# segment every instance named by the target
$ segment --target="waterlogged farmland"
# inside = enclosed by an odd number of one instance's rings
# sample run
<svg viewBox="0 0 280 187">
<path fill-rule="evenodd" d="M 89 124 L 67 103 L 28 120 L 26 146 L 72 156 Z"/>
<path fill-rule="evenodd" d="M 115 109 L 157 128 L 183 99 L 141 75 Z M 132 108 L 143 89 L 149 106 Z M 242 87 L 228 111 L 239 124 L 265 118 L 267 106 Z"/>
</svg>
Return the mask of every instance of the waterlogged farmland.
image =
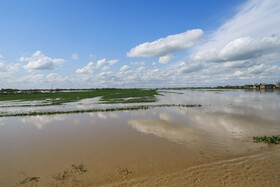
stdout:
<svg viewBox="0 0 280 187">
<path fill-rule="evenodd" d="M 18 101 L 25 102 L 27 104 L 22 106 L 28 106 L 29 101 L 32 106 L 32 101 L 42 102 L 36 106 L 59 105 L 71 102 L 75 102 L 84 99 L 90 98 L 101 97 L 100 101 L 104 103 L 125 103 L 148 102 L 155 102 L 155 95 L 159 95 L 155 89 L 90 89 L 88 90 L 79 90 L 75 91 L 75 90 L 58 91 L 54 90 L 50 91 L 40 91 L 40 90 L 25 92 L 18 92 L 14 91 L 6 92 L 0 92 L 0 101 Z M 11 104 L 6 106 L 13 106 L 13 103 L 9 103 Z"/>
<path fill-rule="evenodd" d="M 90 89 L 92 90 L 70 91 L 60 91 L 44 92 L 36 90 L 36 92 L 27 93 L 9 92 L 4 92 L 0 93 L 0 101 L 2 101 L 0 105 L 1 109 L 0 112 L 0 116 L 11 116 L 34 115 L 45 114 L 68 113 L 88 112 L 107 111 L 111 111 L 129 109 L 146 108 L 146 105 L 143 106 L 143 103 L 151 103 L 156 101 L 156 95 L 160 94 L 154 89 Z M 127 107 L 122 107 L 116 105 L 112 106 L 108 104 L 128 104 L 133 103 L 133 105 L 127 105 Z M 142 107 L 134 107 L 135 103 L 142 103 Z"/>
<path fill-rule="evenodd" d="M 208 185 L 217 186 L 280 186 L 280 148 L 278 144 L 273 144 L 261 141 L 273 141 L 280 133 L 280 95 L 278 91 L 268 92 L 241 90 L 208 90 L 204 89 L 184 90 L 131 90 L 125 90 L 106 90 L 102 94 L 78 92 L 79 98 L 74 98 L 74 94 L 59 103 L 49 104 L 43 106 L 38 103 L 48 99 L 58 100 L 67 97 L 58 92 L 55 96 L 45 95 L 40 95 L 39 99 L 24 99 L 19 96 L 12 96 L 17 100 L 2 98 L 0 125 L 0 186 L 165 186 L 204 186 Z M 60 111 L 84 111 L 84 113 L 56 114 Z M 39 115 L 11 116 L 22 113 L 29 114 L 33 112 L 43 112 Z M 44 113 L 54 111 L 51 116 Z"/>
</svg>

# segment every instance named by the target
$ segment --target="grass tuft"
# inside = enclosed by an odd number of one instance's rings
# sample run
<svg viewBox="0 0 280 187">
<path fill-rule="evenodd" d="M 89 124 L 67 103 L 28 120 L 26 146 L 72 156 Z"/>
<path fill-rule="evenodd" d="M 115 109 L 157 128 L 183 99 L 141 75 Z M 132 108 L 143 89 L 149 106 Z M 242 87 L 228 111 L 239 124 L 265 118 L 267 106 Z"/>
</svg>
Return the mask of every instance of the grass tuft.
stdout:
<svg viewBox="0 0 280 187">
<path fill-rule="evenodd" d="M 256 143 L 263 142 L 261 143 L 274 144 L 279 144 L 280 142 L 280 135 L 276 135 L 278 136 L 255 136 L 253 137 L 253 141 Z"/>
</svg>

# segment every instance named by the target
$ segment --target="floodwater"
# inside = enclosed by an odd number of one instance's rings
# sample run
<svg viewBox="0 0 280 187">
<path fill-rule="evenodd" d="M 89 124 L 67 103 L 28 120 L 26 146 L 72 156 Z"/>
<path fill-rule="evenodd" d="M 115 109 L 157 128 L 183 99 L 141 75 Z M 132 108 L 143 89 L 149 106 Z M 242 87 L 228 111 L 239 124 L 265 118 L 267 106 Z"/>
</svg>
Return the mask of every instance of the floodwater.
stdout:
<svg viewBox="0 0 280 187">
<path fill-rule="evenodd" d="M 167 93 L 163 96 L 159 96 L 157 104 L 201 104 L 203 107 L 187 108 L 155 108 L 147 110 L 114 112 L 107 112 L 60 115 L 16 117 L 0 118 L 0 186 L 280 186 L 280 145 L 269 145 L 261 143 L 253 143 L 252 136 L 275 135 L 280 134 L 280 92 L 267 92 L 236 90 L 221 90 L 217 91 L 197 90 L 180 90 L 179 93 Z M 39 177 L 36 181 L 33 177 Z"/>
</svg>

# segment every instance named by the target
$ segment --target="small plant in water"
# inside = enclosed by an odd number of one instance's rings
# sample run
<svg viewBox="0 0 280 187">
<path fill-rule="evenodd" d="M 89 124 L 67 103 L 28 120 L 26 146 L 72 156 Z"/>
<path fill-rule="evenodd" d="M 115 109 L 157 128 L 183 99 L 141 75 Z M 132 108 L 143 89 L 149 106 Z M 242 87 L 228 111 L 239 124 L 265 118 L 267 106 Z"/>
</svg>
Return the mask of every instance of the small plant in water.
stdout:
<svg viewBox="0 0 280 187">
<path fill-rule="evenodd" d="M 26 178 L 24 180 L 20 181 L 20 184 L 25 184 L 31 182 L 39 182 L 40 177 L 29 177 L 23 170 L 22 172 L 25 176 Z"/>
<path fill-rule="evenodd" d="M 124 168 L 124 169 L 119 172 L 121 173 L 125 173 L 123 174 L 128 175 L 132 173 L 133 172 L 128 169 L 128 168 Z"/>
<path fill-rule="evenodd" d="M 84 166 L 83 164 L 75 165 L 73 163 L 72 168 L 74 169 L 78 172 L 84 173 L 88 171 L 87 170 Z"/>
<path fill-rule="evenodd" d="M 53 176 L 54 179 L 58 181 L 63 181 L 67 179 L 72 176 L 72 173 L 70 171 L 66 170 L 64 171 L 62 172 L 64 173 L 59 173 Z"/>
<path fill-rule="evenodd" d="M 261 142 L 271 144 L 279 144 L 280 142 L 280 135 L 276 136 L 254 136 L 253 139 L 254 142 L 257 143 Z"/>
</svg>

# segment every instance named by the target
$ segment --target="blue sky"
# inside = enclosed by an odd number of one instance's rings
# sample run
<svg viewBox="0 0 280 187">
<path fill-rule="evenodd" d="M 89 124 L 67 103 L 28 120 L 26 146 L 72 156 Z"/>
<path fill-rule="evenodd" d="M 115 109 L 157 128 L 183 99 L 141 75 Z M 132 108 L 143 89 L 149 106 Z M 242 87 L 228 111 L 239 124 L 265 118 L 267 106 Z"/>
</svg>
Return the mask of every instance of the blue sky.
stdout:
<svg viewBox="0 0 280 187">
<path fill-rule="evenodd" d="M 209 86 L 263 82 L 274 82 L 280 79 L 279 53 L 280 49 L 280 2 L 276 0 L 268 0 L 264 2 L 260 0 L 211 1 L 157 0 L 118 0 L 98 0 L 84 1 L 72 0 L 39 0 L 0 0 L 0 88 L 49 88 L 53 85 L 60 88 L 126 87 L 150 87 Z"/>
</svg>

